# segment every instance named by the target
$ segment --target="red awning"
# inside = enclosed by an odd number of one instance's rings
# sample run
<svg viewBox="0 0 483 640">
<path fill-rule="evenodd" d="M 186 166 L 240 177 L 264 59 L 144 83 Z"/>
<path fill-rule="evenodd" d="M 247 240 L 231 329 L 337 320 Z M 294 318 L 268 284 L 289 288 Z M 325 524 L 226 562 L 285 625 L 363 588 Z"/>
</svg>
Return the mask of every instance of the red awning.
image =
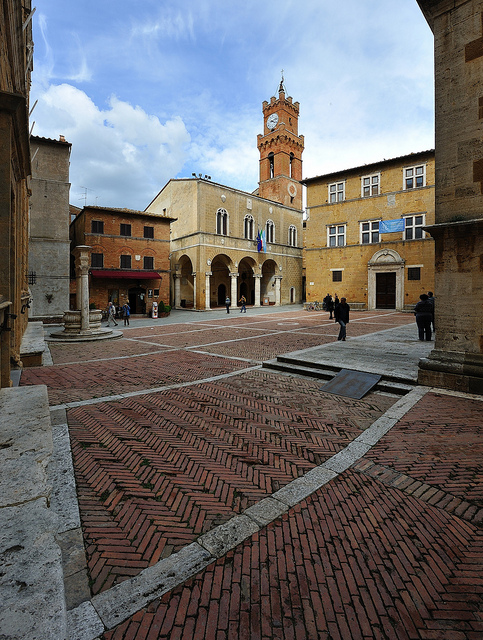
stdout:
<svg viewBox="0 0 483 640">
<path fill-rule="evenodd" d="M 111 270 L 96 269 L 91 271 L 92 278 L 121 279 L 129 279 L 133 280 L 146 279 L 146 280 L 161 279 L 161 275 L 157 272 L 153 271 L 129 270 L 123 270 L 121 271 Z"/>
</svg>

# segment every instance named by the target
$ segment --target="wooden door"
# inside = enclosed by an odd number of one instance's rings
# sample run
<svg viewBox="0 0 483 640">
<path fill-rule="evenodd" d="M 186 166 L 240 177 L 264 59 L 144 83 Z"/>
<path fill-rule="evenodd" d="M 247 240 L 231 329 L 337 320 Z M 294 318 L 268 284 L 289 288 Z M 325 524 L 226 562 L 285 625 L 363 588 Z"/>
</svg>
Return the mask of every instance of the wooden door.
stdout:
<svg viewBox="0 0 483 640">
<path fill-rule="evenodd" d="M 396 309 L 396 272 L 387 272 L 385 273 L 376 273 L 376 309 Z"/>
</svg>

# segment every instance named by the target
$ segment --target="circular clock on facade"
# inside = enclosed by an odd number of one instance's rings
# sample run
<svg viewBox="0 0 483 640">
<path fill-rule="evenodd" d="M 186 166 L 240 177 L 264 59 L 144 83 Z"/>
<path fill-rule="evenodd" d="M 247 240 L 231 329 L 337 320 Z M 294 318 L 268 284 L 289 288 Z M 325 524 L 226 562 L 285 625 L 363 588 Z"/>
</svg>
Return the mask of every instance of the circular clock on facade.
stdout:
<svg viewBox="0 0 483 640">
<path fill-rule="evenodd" d="M 268 117 L 267 122 L 267 128 L 270 130 L 274 129 L 278 123 L 278 115 L 277 113 L 273 113 Z"/>
<path fill-rule="evenodd" d="M 295 184 L 291 183 L 290 182 L 287 188 L 289 194 L 292 198 L 296 196 L 297 192 L 297 188 L 296 188 Z"/>
</svg>

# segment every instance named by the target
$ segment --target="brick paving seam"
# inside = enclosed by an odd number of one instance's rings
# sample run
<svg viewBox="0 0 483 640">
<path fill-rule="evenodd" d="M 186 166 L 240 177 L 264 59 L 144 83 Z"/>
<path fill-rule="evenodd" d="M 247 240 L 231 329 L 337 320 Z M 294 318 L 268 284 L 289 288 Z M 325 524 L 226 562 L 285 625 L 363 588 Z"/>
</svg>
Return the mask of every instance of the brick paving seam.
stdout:
<svg viewBox="0 0 483 640">
<path fill-rule="evenodd" d="M 274 521 L 355 464 L 358 456 L 362 455 L 384 435 L 425 395 L 429 392 L 430 388 L 418 387 L 394 404 L 390 409 L 344 449 L 328 460 L 243 512 L 201 536 L 194 542 L 168 557 L 145 569 L 139 574 L 116 585 L 108 590 L 93 596 L 91 600 L 68 612 L 69 626 L 72 638 L 81 637 L 85 640 L 93 640 L 105 629 L 111 629 L 130 617 L 154 600 L 159 598 L 198 573 Z"/>
<path fill-rule="evenodd" d="M 127 398 L 153 394 L 169 390 L 178 389 L 191 386 L 232 377 L 255 370 L 260 369 L 261 365 L 257 365 L 243 369 L 197 380 L 172 384 L 154 388 L 140 390 L 96 398 L 92 398 L 80 401 L 69 402 L 51 406 L 49 410 L 65 409 L 79 407 L 120 400 Z M 218 358 L 221 356 L 215 356 Z"/>
</svg>

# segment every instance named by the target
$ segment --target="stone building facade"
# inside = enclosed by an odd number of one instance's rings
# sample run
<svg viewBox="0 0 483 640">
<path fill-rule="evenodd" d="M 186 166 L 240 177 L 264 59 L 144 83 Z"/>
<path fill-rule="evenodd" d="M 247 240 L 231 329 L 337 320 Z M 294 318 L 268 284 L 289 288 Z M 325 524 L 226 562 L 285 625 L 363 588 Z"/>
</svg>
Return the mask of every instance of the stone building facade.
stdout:
<svg viewBox="0 0 483 640">
<path fill-rule="evenodd" d="M 483 1 L 477 0 L 417 0 L 434 34 L 435 58 L 436 201 L 435 206 L 435 224 L 427 229 L 435 240 L 436 346 L 428 358 L 420 362 L 419 381 L 424 384 L 483 394 L 483 18 Z"/>
<path fill-rule="evenodd" d="M 69 170 L 71 145 L 61 135 L 58 141 L 32 136 L 30 141 L 32 173 L 31 182 L 29 244 L 29 266 L 31 299 L 29 317 L 36 320 L 61 320 L 64 312 L 69 309 L 69 276 L 70 250 L 69 227 L 70 222 L 69 205 Z"/>
<path fill-rule="evenodd" d="M 20 346 L 28 321 L 27 307 L 29 300 L 27 275 L 28 265 L 28 180 L 30 173 L 29 132 L 29 96 L 33 49 L 31 19 L 33 14 L 30 0 L 4 0 L 0 5 L 0 241 L 0 387 L 11 386 L 10 374 L 12 362 L 20 365 Z"/>
<path fill-rule="evenodd" d="M 202 311 L 224 305 L 226 296 L 230 297 L 232 304 L 237 304 L 243 294 L 253 306 L 300 303 L 302 299 L 303 218 L 301 189 L 303 137 L 298 135 L 299 105 L 286 95 L 282 80 L 278 97 L 263 103 L 264 134 L 257 137 L 260 154 L 260 180 L 258 190 L 252 194 L 199 178 L 170 180 L 145 210 L 150 213 L 174 218 L 171 229 L 172 304 L 176 307 L 187 307 Z"/>
<path fill-rule="evenodd" d="M 421 294 L 434 289 L 434 240 L 423 228 L 434 223 L 434 151 L 430 150 L 303 180 L 307 188 L 307 215 L 305 237 L 306 301 L 321 301 L 327 293 L 346 297 L 353 308 L 370 309 L 411 309 Z M 389 231 L 385 231 L 383 224 L 389 222 Z"/>
<path fill-rule="evenodd" d="M 203 310 L 223 306 L 227 295 L 235 305 L 243 294 L 250 305 L 259 306 L 263 304 L 289 304 L 301 301 L 302 261 L 302 212 L 255 195 L 202 179 L 170 180 L 146 210 L 159 216 L 168 215 L 176 219 L 171 225 L 171 265 L 173 280 L 173 306 Z M 259 230 L 264 231 L 266 238 L 266 249 L 258 250 L 257 236 Z"/>
<path fill-rule="evenodd" d="M 170 225 L 172 219 L 134 210 L 85 206 L 70 224 L 71 249 L 83 245 L 91 247 L 91 264 L 89 281 L 90 303 L 97 308 L 106 309 L 110 300 L 118 307 L 128 302 L 133 314 L 141 314 L 150 313 L 153 302 L 169 303 L 170 287 Z M 71 309 L 76 309 L 76 281 L 71 279 Z M 74 278 L 72 267 L 70 275 Z"/>
</svg>

